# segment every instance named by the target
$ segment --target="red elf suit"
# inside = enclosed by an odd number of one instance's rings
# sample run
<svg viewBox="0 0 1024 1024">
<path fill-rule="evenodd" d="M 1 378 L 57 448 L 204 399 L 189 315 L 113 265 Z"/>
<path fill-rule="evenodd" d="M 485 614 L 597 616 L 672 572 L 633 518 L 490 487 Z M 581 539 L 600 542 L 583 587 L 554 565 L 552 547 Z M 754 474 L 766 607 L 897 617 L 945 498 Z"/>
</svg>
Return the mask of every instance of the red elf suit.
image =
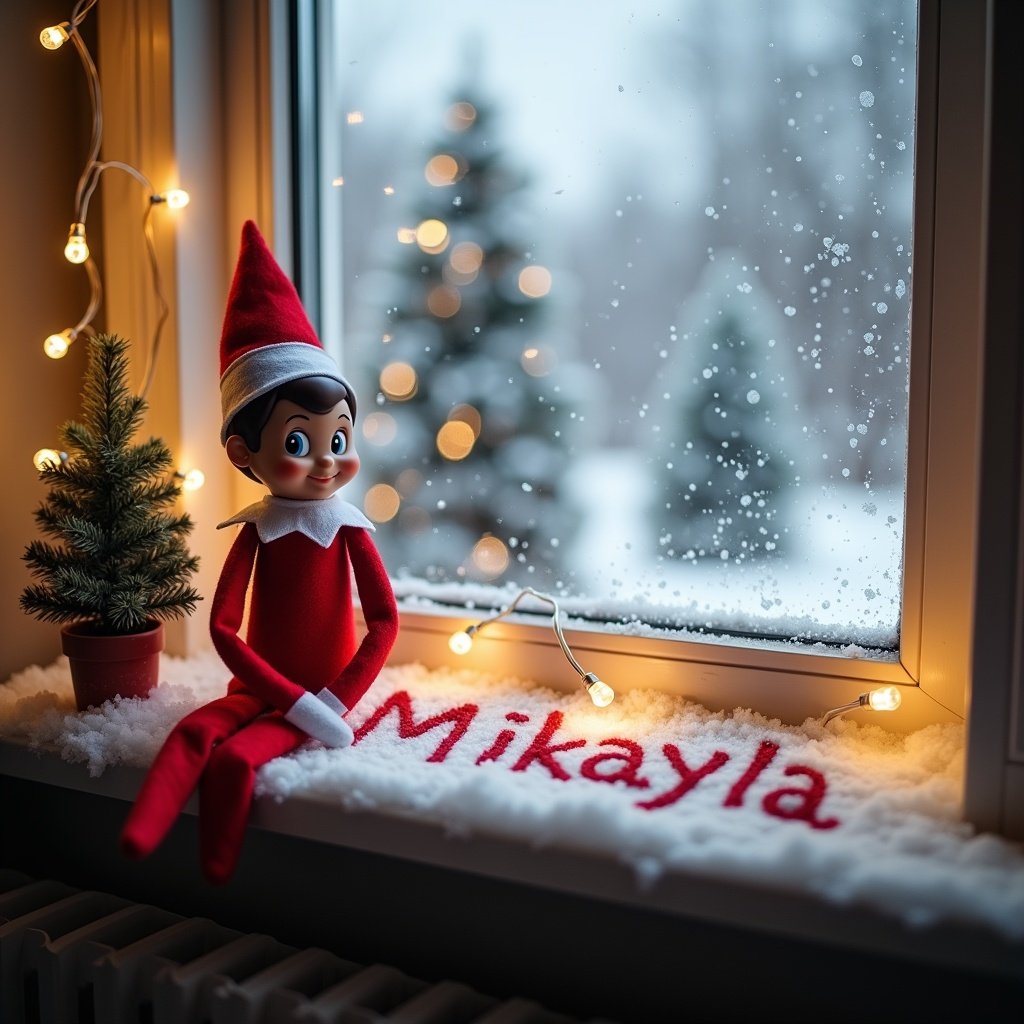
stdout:
<svg viewBox="0 0 1024 1024">
<path fill-rule="evenodd" d="M 214 883 L 228 880 L 237 862 L 251 805 L 256 770 L 267 761 L 290 752 L 311 738 L 333 747 L 349 746 L 354 735 L 343 717 L 359 701 L 381 670 L 397 635 L 398 617 L 390 581 L 369 534 L 373 527 L 357 508 L 331 493 L 321 498 L 268 496 L 219 525 L 243 524 L 224 564 L 210 611 L 213 644 L 233 676 L 224 696 L 192 712 L 173 728 L 147 775 L 120 837 L 123 851 L 134 858 L 146 856 L 160 844 L 193 791 L 199 787 L 200 856 L 204 874 Z M 254 223 L 246 222 L 221 340 L 222 443 L 227 443 L 233 418 L 254 400 L 303 377 L 325 377 L 340 384 L 348 397 L 337 406 L 355 415 L 354 396 L 309 323 L 292 284 L 278 267 Z M 353 576 L 368 629 L 357 643 L 352 597 Z M 248 591 L 251 600 L 245 640 L 239 636 Z M 340 477 L 337 486 L 356 471 L 357 459 Z"/>
</svg>

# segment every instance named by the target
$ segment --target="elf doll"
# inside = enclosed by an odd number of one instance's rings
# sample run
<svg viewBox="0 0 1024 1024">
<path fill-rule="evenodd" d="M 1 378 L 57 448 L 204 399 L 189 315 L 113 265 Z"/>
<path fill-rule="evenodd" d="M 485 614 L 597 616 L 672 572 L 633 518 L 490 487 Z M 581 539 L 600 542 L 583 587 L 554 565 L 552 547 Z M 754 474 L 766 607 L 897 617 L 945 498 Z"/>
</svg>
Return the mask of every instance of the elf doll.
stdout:
<svg viewBox="0 0 1024 1024">
<path fill-rule="evenodd" d="M 207 878 L 217 884 L 230 878 L 238 858 L 251 804 L 256 769 L 312 739 L 335 748 L 349 746 L 354 736 L 345 718 L 379 674 L 397 635 L 397 610 L 388 577 L 370 536 L 371 522 L 336 493 L 360 468 L 354 441 L 356 397 L 310 325 L 294 287 L 278 266 L 254 223 L 246 222 L 221 337 L 222 442 L 232 465 L 266 486 L 270 494 L 220 525 L 242 525 L 227 557 L 210 610 L 213 645 L 232 674 L 226 695 L 192 712 L 174 727 L 149 771 L 121 834 L 121 847 L 129 857 L 143 858 L 159 845 L 198 785 L 201 864 Z M 368 632 L 357 644 L 351 588 L 354 577 Z M 250 608 L 245 640 L 239 636 L 248 591 Z"/>
</svg>

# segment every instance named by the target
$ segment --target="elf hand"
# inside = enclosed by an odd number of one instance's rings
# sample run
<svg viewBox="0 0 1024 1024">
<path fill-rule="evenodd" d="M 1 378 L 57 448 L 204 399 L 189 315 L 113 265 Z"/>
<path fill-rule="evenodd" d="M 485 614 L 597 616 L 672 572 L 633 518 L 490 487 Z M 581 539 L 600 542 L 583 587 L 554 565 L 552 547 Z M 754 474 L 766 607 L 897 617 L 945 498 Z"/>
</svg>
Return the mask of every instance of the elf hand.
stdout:
<svg viewBox="0 0 1024 1024">
<path fill-rule="evenodd" d="M 349 738 L 342 746 L 349 746 L 354 740 L 354 734 L 347 722 L 344 721 L 344 716 L 348 713 L 349 709 L 328 687 L 323 687 L 316 695 L 317 699 L 319 700 L 338 716 L 340 723 L 347 732 Z"/>
<path fill-rule="evenodd" d="M 354 735 L 348 724 L 340 717 L 339 713 L 312 693 L 305 691 L 284 715 L 285 720 L 328 747 L 341 748 L 349 746 L 353 741 Z"/>
</svg>

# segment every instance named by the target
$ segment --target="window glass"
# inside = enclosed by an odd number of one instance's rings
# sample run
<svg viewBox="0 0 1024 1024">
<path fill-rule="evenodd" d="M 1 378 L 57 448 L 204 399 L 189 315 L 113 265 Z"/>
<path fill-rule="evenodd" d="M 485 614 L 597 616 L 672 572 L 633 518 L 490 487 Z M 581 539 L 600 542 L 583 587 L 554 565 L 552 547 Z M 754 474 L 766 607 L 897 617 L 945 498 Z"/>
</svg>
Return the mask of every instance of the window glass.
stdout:
<svg viewBox="0 0 1024 1024">
<path fill-rule="evenodd" d="M 377 540 L 401 594 L 499 603 L 522 584 L 550 592 L 571 610 L 631 629 L 689 628 L 894 649 L 899 637 L 911 279 L 916 26 L 915 0 L 888 3 L 728 0 L 643 3 L 414 4 L 382 0 L 370 5 L 328 4 L 330 27 L 322 36 L 323 323 L 342 340 L 345 366 L 359 393 L 362 472 L 347 494 L 378 524 Z"/>
</svg>

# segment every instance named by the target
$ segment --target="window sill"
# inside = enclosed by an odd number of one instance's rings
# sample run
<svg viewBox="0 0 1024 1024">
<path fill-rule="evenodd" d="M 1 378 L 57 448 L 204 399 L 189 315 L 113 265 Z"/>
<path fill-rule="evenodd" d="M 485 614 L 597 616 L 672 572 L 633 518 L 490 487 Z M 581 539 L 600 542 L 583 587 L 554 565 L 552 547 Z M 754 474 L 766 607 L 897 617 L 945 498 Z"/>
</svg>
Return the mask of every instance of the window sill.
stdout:
<svg viewBox="0 0 1024 1024">
<path fill-rule="evenodd" d="M 791 729 L 742 711 L 726 717 L 672 706 L 665 721 L 659 695 L 631 698 L 612 720 L 581 702 L 499 680 L 458 680 L 414 669 L 388 669 L 356 712 L 359 760 L 315 749 L 282 760 L 263 777 L 268 793 L 254 803 L 250 841 L 288 841 L 292 865 L 362 855 L 375 861 L 386 858 L 441 874 L 456 888 L 481 878 L 542 897 L 582 899 L 589 905 L 676 922 L 729 928 L 773 942 L 782 940 L 825 945 L 837 957 L 852 954 L 884 957 L 1024 983 L 1024 944 L 1011 917 L 1001 930 L 971 905 L 1020 905 L 1021 851 L 990 837 L 981 837 L 968 849 L 969 833 L 939 809 L 936 842 L 957 850 L 943 855 L 951 891 L 957 873 L 972 881 L 972 865 L 1000 867 L 1002 881 L 940 894 L 933 910 L 899 898 L 897 886 L 916 894 L 932 865 L 913 845 L 886 845 L 897 818 L 921 811 L 914 790 L 898 791 L 901 763 L 885 759 L 908 754 L 894 736 L 840 722 L 839 734 Z M 143 769 L 115 763 L 134 740 L 118 731 L 111 762 L 99 777 L 59 756 L 54 745 L 39 752 L 12 731 L 0 745 L 0 774 L 33 785 L 39 794 L 75 793 L 113 804 L 107 827 L 76 831 L 75 862 L 86 862 L 89 843 L 112 854 L 117 829 L 142 780 Z M 415 729 L 405 737 L 396 709 L 378 714 L 399 691 L 412 693 L 412 720 L 422 727 L 428 716 L 471 700 L 482 707 L 474 729 L 460 734 L 448 764 L 430 763 L 451 727 Z M 608 771 L 621 769 L 627 741 L 613 740 L 619 760 L 584 772 L 582 757 L 594 758 L 606 736 L 633 736 L 643 751 L 647 789 L 600 785 Z M 696 771 L 713 748 L 731 750 L 732 760 L 722 771 L 645 814 L 630 810 L 638 799 L 669 794 L 687 770 Z M 784 813 L 768 818 L 769 792 L 792 793 L 807 781 L 802 774 L 834 784 L 826 799 L 813 804 L 809 817 Z M 519 773 L 517 758 L 552 715 L 547 705 L 566 709 L 552 745 L 586 735 L 586 748 L 537 757 Z M 752 773 L 743 766 L 767 735 L 778 741 L 779 759 L 729 811 L 721 797 Z M 489 745 L 513 706 L 521 712 L 515 745 L 481 770 L 479 752 Z M 150 745 L 182 712 L 179 694 L 147 706 Z M 66 716 L 68 696 L 54 697 L 58 738 L 90 733 L 84 716 Z M 178 679 L 220 678 L 209 664 L 165 659 L 165 671 Z M 324 879 L 311 869 L 291 878 L 314 914 Z M 67 685 L 59 665 L 46 669 L 31 698 L 36 719 L 43 714 L 45 684 Z M 138 866 L 114 857 L 121 869 L 158 879 L 168 861 L 159 854 Z M 875 757 L 851 792 L 839 778 L 844 763 Z M 880 866 L 879 896 L 865 891 L 858 875 Z M 769 855 L 751 868 L 733 852 L 756 847 Z M 194 871 L 195 851 L 187 849 L 173 861 L 174 871 Z M 690 766 L 671 771 L 663 761 L 673 745 Z M 283 773 L 297 767 L 313 769 L 299 787 Z M 897 779 L 892 805 L 877 783 L 891 775 Z M 833 870 L 840 882 L 831 902 L 816 893 L 830 891 Z M 706 837 L 711 834 L 710 856 L 694 859 Z M 863 816 L 857 806 L 881 804 L 886 810 Z M 864 863 L 857 850 L 872 851 L 881 865 Z M 942 778 L 941 768 L 929 762 L 923 774 Z M 572 773 L 572 781 L 558 781 L 558 764 Z M 797 758 L 821 769 L 794 769 Z M 924 802 L 942 803 L 933 786 Z M 847 827 L 829 831 L 833 814 Z M 924 888 L 942 889 L 933 877 Z M 632 846 L 633 832 L 646 834 Z"/>
</svg>

